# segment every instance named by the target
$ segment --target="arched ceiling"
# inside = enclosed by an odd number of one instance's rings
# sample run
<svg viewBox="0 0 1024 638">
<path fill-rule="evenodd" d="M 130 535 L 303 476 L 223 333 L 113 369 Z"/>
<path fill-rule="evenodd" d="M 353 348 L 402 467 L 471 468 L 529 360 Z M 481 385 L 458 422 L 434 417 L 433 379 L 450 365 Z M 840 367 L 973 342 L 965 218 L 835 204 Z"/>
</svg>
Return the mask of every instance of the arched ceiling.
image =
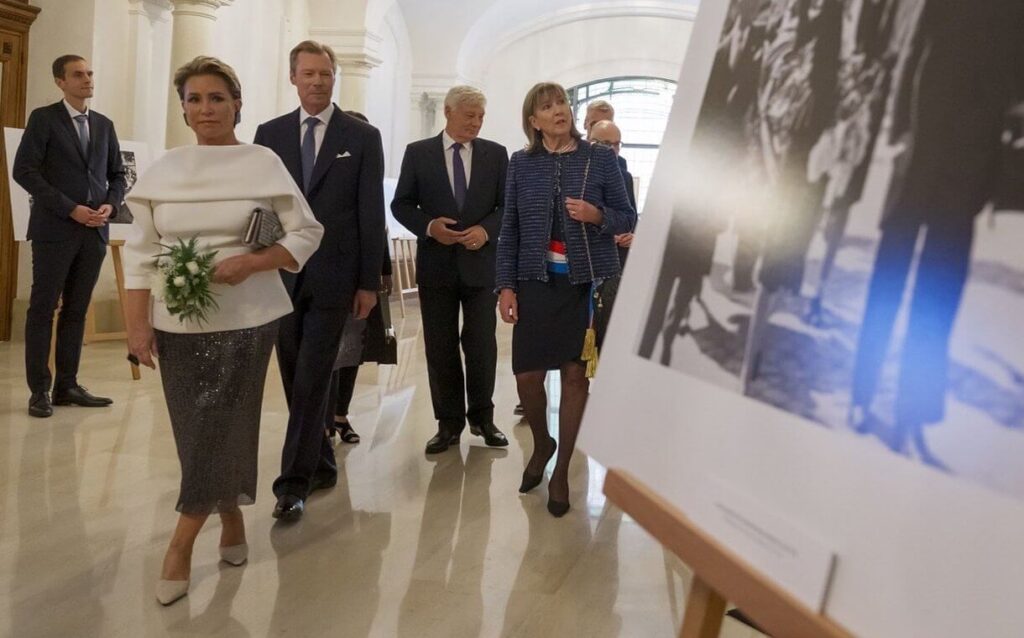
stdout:
<svg viewBox="0 0 1024 638">
<path fill-rule="evenodd" d="M 693 17 L 700 0 L 391 0 L 400 6 L 408 29 L 413 50 L 414 74 L 422 76 L 442 76 L 456 74 L 460 79 L 479 80 L 488 59 L 497 51 L 520 38 L 564 22 L 607 16 L 642 15 L 679 18 Z"/>
</svg>

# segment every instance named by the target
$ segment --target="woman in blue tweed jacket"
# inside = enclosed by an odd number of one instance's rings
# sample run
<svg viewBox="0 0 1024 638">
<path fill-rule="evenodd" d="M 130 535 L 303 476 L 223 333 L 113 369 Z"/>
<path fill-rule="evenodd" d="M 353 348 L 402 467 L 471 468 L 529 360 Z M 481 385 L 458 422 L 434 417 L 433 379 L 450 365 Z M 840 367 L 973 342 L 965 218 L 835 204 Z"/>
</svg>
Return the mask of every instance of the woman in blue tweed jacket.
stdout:
<svg viewBox="0 0 1024 638">
<path fill-rule="evenodd" d="M 502 320 L 514 324 L 512 363 L 520 396 L 534 439 L 534 451 L 523 475 L 520 492 L 526 493 L 542 482 L 544 468 L 558 449 L 558 458 L 549 483 L 548 510 L 558 518 L 569 510 L 568 470 L 590 386 L 581 357 L 589 318 L 592 285 L 621 274 L 614 235 L 631 231 L 637 215 L 630 205 L 615 155 L 610 149 L 583 141 L 576 127 L 565 89 L 554 83 L 539 83 L 529 91 L 523 103 L 522 122 L 529 145 L 513 154 L 508 169 L 504 215 L 498 243 L 496 283 Z M 547 404 L 544 382 L 547 370 L 560 370 L 562 386 L 558 443 L 549 434 L 546 420 Z"/>
</svg>

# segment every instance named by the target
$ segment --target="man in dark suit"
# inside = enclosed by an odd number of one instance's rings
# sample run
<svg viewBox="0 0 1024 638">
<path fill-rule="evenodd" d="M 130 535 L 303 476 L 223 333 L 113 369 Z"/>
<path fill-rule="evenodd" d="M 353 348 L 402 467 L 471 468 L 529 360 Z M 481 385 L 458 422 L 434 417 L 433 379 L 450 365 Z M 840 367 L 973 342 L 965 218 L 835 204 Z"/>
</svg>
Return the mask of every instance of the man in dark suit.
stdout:
<svg viewBox="0 0 1024 638">
<path fill-rule="evenodd" d="M 624 159 L 620 154 L 622 143 L 621 129 L 611 120 L 599 120 L 591 124 L 588 135 L 588 141 L 610 147 L 617 157 L 630 204 L 637 210 L 634 184 L 632 175 L 628 170 Z M 614 236 L 619 255 L 620 262 L 624 265 L 635 233 L 630 232 Z"/>
<path fill-rule="evenodd" d="M 1024 97 L 1024 4 L 1016 0 L 994 0 L 983 3 L 927 2 L 898 77 L 891 135 L 905 144 L 881 223 L 881 236 L 872 273 L 856 355 L 850 420 L 861 431 L 872 429 L 869 415 L 920 236 L 924 235 L 911 295 L 909 319 L 901 355 L 896 405 L 896 427 L 890 443 L 894 449 L 903 449 L 910 436 L 924 462 L 938 463 L 926 447 L 922 426 L 944 419 L 950 339 L 969 271 L 975 218 L 993 196 L 999 170 L 1001 129 L 1006 112 Z"/>
<path fill-rule="evenodd" d="M 30 391 L 29 414 L 36 417 L 51 417 L 53 404 L 103 408 L 113 402 L 107 398 L 94 396 L 77 383 L 86 312 L 106 253 L 108 237 L 107 223 L 121 203 L 125 188 L 124 170 L 114 126 L 108 118 L 88 108 L 86 101 L 93 96 L 93 72 L 85 59 L 76 55 L 63 55 L 55 60 L 51 69 L 56 83 L 64 95 L 63 101 L 32 111 L 15 158 L 12 177 L 33 197 L 27 236 L 32 246 L 33 280 L 26 322 L 25 370 Z M 54 312 L 60 300 L 62 304 L 57 328 L 55 380 L 48 366 Z"/>
<path fill-rule="evenodd" d="M 488 446 L 507 446 L 508 440 L 493 422 L 493 395 L 497 356 L 496 339 L 495 250 L 502 218 L 508 157 L 504 146 L 477 137 L 484 118 L 486 99 L 480 91 L 459 85 L 448 92 L 444 104 L 446 127 L 440 135 L 413 143 L 407 147 L 391 208 L 397 220 L 417 236 L 417 275 L 430 388 L 438 432 L 426 445 L 426 453 L 440 453 L 457 444 L 468 419 L 471 433 L 482 436 Z M 460 341 L 466 359 L 465 373 L 460 355 Z M 460 306 L 463 318 L 461 336 L 459 330 Z"/>
<path fill-rule="evenodd" d="M 333 450 L 324 430 L 330 380 L 347 312 L 365 319 L 376 303 L 384 248 L 383 151 L 379 130 L 344 113 L 331 102 L 337 60 L 331 48 L 309 40 L 298 44 L 290 53 L 290 79 L 297 89 L 301 108 L 258 126 L 254 141 L 277 153 L 305 195 L 325 233 L 319 249 L 298 274 L 281 273 L 294 303 L 294 312 L 281 320 L 277 353 L 290 414 L 283 451 L 281 473 L 272 486 L 277 499 L 273 517 L 285 520 L 299 520 L 304 510 L 304 502 L 311 491 L 336 484 L 337 470 Z"/>
</svg>

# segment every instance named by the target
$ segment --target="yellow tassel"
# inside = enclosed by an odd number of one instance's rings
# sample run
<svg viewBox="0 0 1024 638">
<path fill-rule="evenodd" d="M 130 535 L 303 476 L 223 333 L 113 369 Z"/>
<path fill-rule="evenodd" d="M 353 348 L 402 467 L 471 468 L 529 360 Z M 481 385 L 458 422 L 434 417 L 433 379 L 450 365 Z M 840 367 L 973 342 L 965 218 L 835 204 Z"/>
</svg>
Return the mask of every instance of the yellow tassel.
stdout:
<svg viewBox="0 0 1024 638">
<path fill-rule="evenodd" d="M 581 357 L 582 360 L 587 362 L 586 374 L 587 378 L 593 378 L 596 372 L 598 361 L 598 352 L 596 342 L 596 330 L 593 328 L 587 328 L 585 335 L 585 340 Z"/>
</svg>

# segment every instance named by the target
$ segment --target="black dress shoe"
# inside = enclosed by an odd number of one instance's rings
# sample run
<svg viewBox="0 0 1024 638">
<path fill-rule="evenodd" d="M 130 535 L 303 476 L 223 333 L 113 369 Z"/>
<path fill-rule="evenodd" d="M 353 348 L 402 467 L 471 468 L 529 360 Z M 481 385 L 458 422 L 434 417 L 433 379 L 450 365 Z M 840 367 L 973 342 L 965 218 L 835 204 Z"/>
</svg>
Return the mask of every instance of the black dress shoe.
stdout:
<svg viewBox="0 0 1024 638">
<path fill-rule="evenodd" d="M 323 489 L 327 489 L 335 487 L 337 480 L 337 474 L 323 474 L 319 475 L 314 475 L 310 487 L 310 492 L 312 492 Z"/>
<path fill-rule="evenodd" d="M 297 521 L 302 517 L 304 510 L 304 506 L 303 499 L 293 495 L 286 494 L 278 497 L 273 513 L 274 518 L 290 522 Z"/>
<path fill-rule="evenodd" d="M 114 402 L 110 398 L 100 397 L 93 395 L 85 388 L 79 385 L 68 388 L 54 391 L 53 398 L 53 403 L 58 406 L 73 405 L 84 407 L 105 407 L 110 405 Z"/>
<path fill-rule="evenodd" d="M 452 435 L 447 430 L 441 429 L 428 442 L 424 451 L 428 454 L 436 454 L 446 451 L 450 446 L 459 444 L 460 434 Z"/>
<path fill-rule="evenodd" d="M 504 447 L 509 445 L 508 441 L 505 435 L 492 423 L 486 423 L 479 426 L 471 425 L 470 430 L 471 434 L 483 437 L 486 445 L 493 447 Z"/>
<path fill-rule="evenodd" d="M 44 418 L 52 416 L 53 410 L 48 392 L 34 392 L 30 397 L 28 409 L 29 414 L 34 417 Z"/>
<path fill-rule="evenodd" d="M 522 477 L 521 485 L 519 489 L 519 493 L 527 493 L 539 485 L 543 479 L 543 468 L 540 473 L 533 475 L 524 470 Z M 551 452 L 545 461 L 545 467 L 557 450 L 557 443 L 554 438 L 549 437 L 549 441 L 551 446 Z"/>
</svg>

